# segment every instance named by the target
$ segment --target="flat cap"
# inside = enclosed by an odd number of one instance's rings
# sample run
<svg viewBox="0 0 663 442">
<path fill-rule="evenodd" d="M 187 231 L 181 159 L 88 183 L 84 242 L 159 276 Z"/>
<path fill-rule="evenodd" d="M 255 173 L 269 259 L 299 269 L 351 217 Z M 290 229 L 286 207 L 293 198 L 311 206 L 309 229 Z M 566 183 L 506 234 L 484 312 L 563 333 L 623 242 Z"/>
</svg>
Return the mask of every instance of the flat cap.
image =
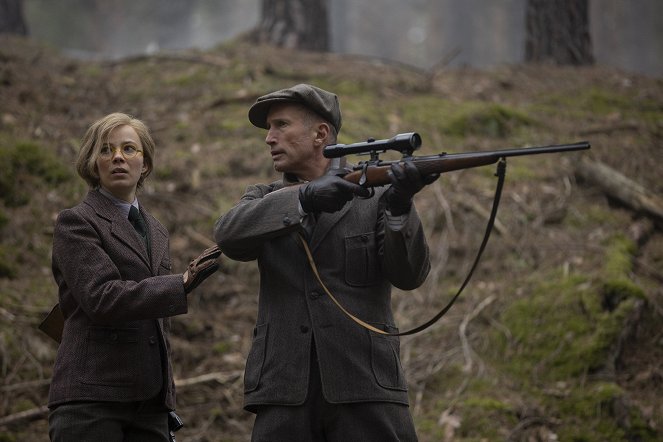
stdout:
<svg viewBox="0 0 663 442">
<path fill-rule="evenodd" d="M 249 120 L 254 126 L 261 128 L 268 129 L 266 121 L 269 110 L 273 104 L 281 102 L 287 102 L 300 103 L 316 113 L 333 125 L 337 132 L 340 130 L 342 122 L 340 107 L 337 95 L 314 86 L 307 84 L 298 84 L 289 88 L 276 91 L 259 97 L 249 110 L 248 114 Z"/>
</svg>

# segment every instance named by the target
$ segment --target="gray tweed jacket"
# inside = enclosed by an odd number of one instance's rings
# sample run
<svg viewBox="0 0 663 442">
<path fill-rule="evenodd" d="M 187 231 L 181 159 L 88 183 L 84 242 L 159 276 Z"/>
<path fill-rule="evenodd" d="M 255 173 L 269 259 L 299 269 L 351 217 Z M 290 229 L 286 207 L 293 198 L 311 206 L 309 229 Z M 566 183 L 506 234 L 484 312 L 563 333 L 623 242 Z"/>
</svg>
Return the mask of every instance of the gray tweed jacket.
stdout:
<svg viewBox="0 0 663 442">
<path fill-rule="evenodd" d="M 216 221 L 214 232 L 219 247 L 229 258 L 245 261 L 257 259 L 260 272 L 259 306 L 252 346 L 247 358 L 244 381 L 246 410 L 255 411 L 256 406 L 266 404 L 294 405 L 303 403 L 306 399 L 312 344 L 316 348 L 324 394 L 327 400 L 334 403 L 377 401 L 408 403 L 406 380 L 400 363 L 398 338 L 385 336 L 366 330 L 344 315 L 323 290 L 315 278 L 298 237 L 299 233 L 306 235 L 300 221 L 297 186 L 284 186 L 282 180 L 268 185 L 251 185 L 237 205 Z M 320 214 L 308 241 L 323 281 L 338 300 L 353 314 L 387 332 L 397 331 L 390 304 L 392 285 L 409 291 L 423 283 L 430 269 L 429 254 L 420 221 L 414 208 L 403 219 L 402 229 L 395 230 L 385 225 L 383 189 L 377 189 L 376 195 L 369 199 L 353 199 L 340 212 Z"/>
</svg>

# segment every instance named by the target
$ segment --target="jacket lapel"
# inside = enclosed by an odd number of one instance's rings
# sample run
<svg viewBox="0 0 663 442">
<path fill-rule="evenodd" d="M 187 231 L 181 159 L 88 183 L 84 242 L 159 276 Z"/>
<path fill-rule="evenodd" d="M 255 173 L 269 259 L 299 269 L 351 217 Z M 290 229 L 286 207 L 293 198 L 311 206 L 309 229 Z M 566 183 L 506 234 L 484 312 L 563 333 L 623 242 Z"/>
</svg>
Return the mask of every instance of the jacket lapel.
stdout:
<svg viewBox="0 0 663 442">
<path fill-rule="evenodd" d="M 168 235 L 161 224 L 150 214 L 141 210 L 141 213 L 148 224 L 150 239 L 150 243 L 151 251 L 150 249 L 151 267 L 153 274 L 158 274 L 160 264 L 168 250 Z"/>
<path fill-rule="evenodd" d="M 314 228 L 311 236 L 310 245 L 311 251 L 314 252 L 334 225 L 340 221 L 350 209 L 354 203 L 354 199 L 344 205 L 344 207 L 339 211 L 331 213 L 323 213 L 318 216 L 318 220 Z"/>
<path fill-rule="evenodd" d="M 113 236 L 137 254 L 146 265 L 151 268 L 150 263 L 147 257 L 147 251 L 143 242 L 136 233 L 128 219 L 123 216 L 121 212 L 114 207 L 111 201 L 96 190 L 91 190 L 84 201 L 91 206 L 99 216 L 110 222 L 110 231 Z"/>
</svg>

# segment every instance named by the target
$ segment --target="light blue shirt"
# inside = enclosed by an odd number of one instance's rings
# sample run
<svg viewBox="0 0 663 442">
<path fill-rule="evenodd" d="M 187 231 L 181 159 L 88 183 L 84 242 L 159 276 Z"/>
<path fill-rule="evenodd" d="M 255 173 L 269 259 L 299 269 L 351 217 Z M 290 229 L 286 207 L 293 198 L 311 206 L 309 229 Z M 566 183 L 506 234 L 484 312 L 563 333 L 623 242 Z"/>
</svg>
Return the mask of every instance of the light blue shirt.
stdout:
<svg viewBox="0 0 663 442">
<path fill-rule="evenodd" d="M 128 218 L 129 212 L 132 205 L 140 211 L 139 204 L 136 197 L 131 204 L 127 202 L 117 198 L 105 189 L 103 187 L 99 187 L 100 193 L 107 197 L 115 206 L 119 208 L 126 218 Z"/>
</svg>

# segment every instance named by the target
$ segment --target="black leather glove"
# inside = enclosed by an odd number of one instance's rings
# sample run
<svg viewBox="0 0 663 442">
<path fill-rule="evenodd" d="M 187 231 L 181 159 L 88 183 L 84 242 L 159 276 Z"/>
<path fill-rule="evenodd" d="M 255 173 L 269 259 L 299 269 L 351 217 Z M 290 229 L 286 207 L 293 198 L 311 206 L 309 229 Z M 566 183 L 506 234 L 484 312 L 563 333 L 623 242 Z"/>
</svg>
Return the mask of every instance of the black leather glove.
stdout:
<svg viewBox="0 0 663 442">
<path fill-rule="evenodd" d="M 222 253 L 218 246 L 214 246 L 207 249 L 195 259 L 191 261 L 187 269 L 183 275 L 183 280 L 185 291 L 188 294 L 193 290 L 208 277 L 218 270 L 220 266 L 218 259 Z"/>
<path fill-rule="evenodd" d="M 388 175 L 392 184 L 386 193 L 387 208 L 395 217 L 409 212 L 412 204 L 412 199 L 414 195 L 427 185 L 430 184 L 439 178 L 440 174 L 436 173 L 426 175 L 422 175 L 416 167 L 411 161 L 406 161 L 402 163 L 392 163 L 390 170 Z"/>
<path fill-rule="evenodd" d="M 308 213 L 329 212 L 335 212 L 341 210 L 346 203 L 351 200 L 355 195 L 367 197 L 371 193 L 368 189 L 348 181 L 338 176 L 330 175 L 325 175 L 299 187 L 299 200 L 303 210 Z"/>
</svg>

